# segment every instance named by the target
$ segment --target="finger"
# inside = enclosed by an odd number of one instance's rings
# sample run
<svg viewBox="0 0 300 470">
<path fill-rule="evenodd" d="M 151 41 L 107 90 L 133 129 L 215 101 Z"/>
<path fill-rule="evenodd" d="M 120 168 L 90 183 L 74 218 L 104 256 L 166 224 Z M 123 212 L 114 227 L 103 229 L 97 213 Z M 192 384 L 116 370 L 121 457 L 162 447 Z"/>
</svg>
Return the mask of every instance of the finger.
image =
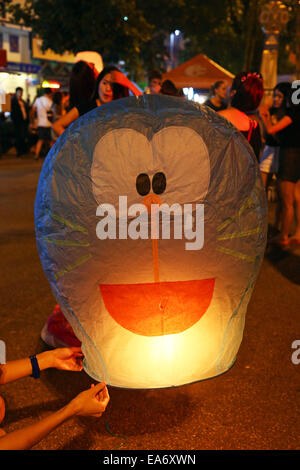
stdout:
<svg viewBox="0 0 300 470">
<path fill-rule="evenodd" d="M 80 346 L 78 347 L 74 347 L 68 348 L 75 352 L 81 352 L 82 354 L 82 350 Z"/>
<path fill-rule="evenodd" d="M 107 398 L 103 400 L 102 400 L 101 404 L 106 408 L 109 402 L 110 398 L 109 397 Z"/>
<path fill-rule="evenodd" d="M 107 387 L 105 386 L 102 391 L 102 393 L 103 399 L 107 399 L 108 398 L 109 400 L 109 395 Z"/>
<path fill-rule="evenodd" d="M 99 392 L 95 397 L 99 402 L 101 402 L 106 398 L 103 393 L 103 390 Z"/>
<path fill-rule="evenodd" d="M 77 361 L 72 361 L 67 364 L 67 363 L 66 361 L 66 366 L 68 365 L 71 370 L 81 370 L 83 366 L 81 361 L 75 360 Z"/>
<path fill-rule="evenodd" d="M 101 402 L 102 412 L 104 412 L 106 410 L 109 400 L 105 401 L 103 401 Z"/>
<path fill-rule="evenodd" d="M 96 398 L 100 403 L 104 402 L 109 399 L 108 391 L 107 391 L 106 387 L 100 391 L 96 396 Z"/>
<path fill-rule="evenodd" d="M 103 382 L 96 384 L 93 388 L 94 396 L 95 396 L 106 387 L 105 383 Z"/>
<path fill-rule="evenodd" d="M 75 359 L 82 359 L 84 358 L 83 354 L 79 352 L 76 352 L 74 353 L 71 354 L 73 355 L 69 356 Z"/>
</svg>

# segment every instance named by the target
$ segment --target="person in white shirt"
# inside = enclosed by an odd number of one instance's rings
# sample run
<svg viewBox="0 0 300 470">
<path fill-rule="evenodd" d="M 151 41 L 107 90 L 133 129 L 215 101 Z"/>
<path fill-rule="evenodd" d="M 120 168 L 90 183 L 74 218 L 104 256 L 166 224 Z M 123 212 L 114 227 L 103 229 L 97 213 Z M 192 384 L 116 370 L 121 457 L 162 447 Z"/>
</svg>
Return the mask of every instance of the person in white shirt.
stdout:
<svg viewBox="0 0 300 470">
<path fill-rule="evenodd" d="M 39 159 L 40 153 L 44 142 L 48 142 L 51 146 L 52 142 L 51 129 L 52 128 L 51 117 L 53 114 L 52 107 L 53 103 L 52 98 L 52 90 L 49 88 L 45 88 L 44 95 L 36 99 L 33 106 L 33 112 L 36 112 L 37 116 L 38 134 L 38 141 L 36 145 L 35 154 L 35 160 Z"/>
</svg>

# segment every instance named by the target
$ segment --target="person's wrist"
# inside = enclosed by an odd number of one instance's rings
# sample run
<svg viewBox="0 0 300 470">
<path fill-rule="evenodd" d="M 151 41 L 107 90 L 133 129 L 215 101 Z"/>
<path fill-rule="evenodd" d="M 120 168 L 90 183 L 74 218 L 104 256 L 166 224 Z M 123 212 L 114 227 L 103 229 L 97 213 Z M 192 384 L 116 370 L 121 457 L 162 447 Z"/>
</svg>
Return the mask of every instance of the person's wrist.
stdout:
<svg viewBox="0 0 300 470">
<path fill-rule="evenodd" d="M 40 370 L 41 372 L 39 365 L 38 360 L 36 356 L 37 355 L 32 355 L 34 356 L 29 356 L 29 359 L 31 363 L 32 372 L 31 377 L 35 378 L 36 379 L 40 378 Z"/>
<path fill-rule="evenodd" d="M 37 358 L 40 370 L 44 370 L 48 368 L 54 367 L 53 354 L 53 352 L 51 351 L 46 351 L 36 355 L 36 359 Z"/>
<path fill-rule="evenodd" d="M 81 408 L 75 396 L 75 398 L 69 402 L 66 406 L 67 409 L 71 416 L 78 415 L 80 414 Z"/>
<path fill-rule="evenodd" d="M 71 418 L 76 414 L 73 406 L 71 406 L 71 402 L 56 412 L 57 413 L 61 416 L 61 420 L 62 422 L 67 420 Z"/>
</svg>

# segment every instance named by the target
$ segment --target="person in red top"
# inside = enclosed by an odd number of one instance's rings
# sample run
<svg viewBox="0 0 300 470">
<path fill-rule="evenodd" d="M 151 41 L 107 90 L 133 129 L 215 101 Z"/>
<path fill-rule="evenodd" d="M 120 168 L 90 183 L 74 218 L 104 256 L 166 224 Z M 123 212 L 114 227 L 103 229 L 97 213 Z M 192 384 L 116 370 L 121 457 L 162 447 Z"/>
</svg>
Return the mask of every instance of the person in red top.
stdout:
<svg viewBox="0 0 300 470">
<path fill-rule="evenodd" d="M 230 94 L 230 104 L 228 108 L 217 113 L 221 115 L 231 122 L 247 139 L 252 147 L 257 158 L 259 160 L 262 146 L 262 142 L 260 128 L 257 120 L 249 117 L 250 114 L 252 116 L 257 109 L 263 96 L 264 91 L 262 79 L 261 75 L 257 73 L 252 73 L 242 72 L 235 77 L 232 83 Z"/>
</svg>

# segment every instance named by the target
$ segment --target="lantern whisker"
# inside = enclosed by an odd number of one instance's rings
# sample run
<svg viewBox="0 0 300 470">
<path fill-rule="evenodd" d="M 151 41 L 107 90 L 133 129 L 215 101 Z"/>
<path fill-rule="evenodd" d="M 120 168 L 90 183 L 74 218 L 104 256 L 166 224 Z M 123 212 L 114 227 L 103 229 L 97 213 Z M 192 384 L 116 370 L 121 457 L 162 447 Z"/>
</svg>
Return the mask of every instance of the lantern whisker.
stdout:
<svg viewBox="0 0 300 470">
<path fill-rule="evenodd" d="M 85 228 L 70 221 L 63 217 L 57 215 L 48 210 L 47 209 L 48 214 L 55 220 L 61 223 L 62 224 L 67 226 L 71 228 L 76 231 L 79 231 L 85 234 L 88 234 L 88 232 Z"/>
<path fill-rule="evenodd" d="M 80 242 L 69 240 L 62 240 L 49 238 L 45 237 L 44 240 L 45 242 L 57 245 L 66 246 L 78 246 L 85 247 L 91 245 L 87 242 Z"/>
<path fill-rule="evenodd" d="M 257 227 L 257 228 L 246 231 L 240 232 L 235 232 L 230 234 L 222 235 L 217 238 L 219 240 L 229 240 L 235 238 L 240 238 L 250 236 L 254 234 L 259 233 L 260 229 L 260 227 Z"/>
<path fill-rule="evenodd" d="M 68 265 L 62 270 L 55 274 L 55 279 L 57 279 L 67 273 L 71 271 L 85 262 L 89 260 L 92 256 L 93 255 L 89 254 L 82 257 L 74 263 L 70 265 Z"/>
<path fill-rule="evenodd" d="M 216 249 L 217 250 L 223 253 L 234 257 L 245 261 L 251 262 L 255 262 L 256 257 L 254 257 L 232 250 L 219 246 L 217 246 Z"/>
<path fill-rule="evenodd" d="M 236 218 L 238 218 L 253 201 L 251 195 L 246 202 L 242 205 L 236 214 L 228 219 L 225 220 L 217 229 L 218 232 L 222 230 L 232 223 Z"/>
</svg>

